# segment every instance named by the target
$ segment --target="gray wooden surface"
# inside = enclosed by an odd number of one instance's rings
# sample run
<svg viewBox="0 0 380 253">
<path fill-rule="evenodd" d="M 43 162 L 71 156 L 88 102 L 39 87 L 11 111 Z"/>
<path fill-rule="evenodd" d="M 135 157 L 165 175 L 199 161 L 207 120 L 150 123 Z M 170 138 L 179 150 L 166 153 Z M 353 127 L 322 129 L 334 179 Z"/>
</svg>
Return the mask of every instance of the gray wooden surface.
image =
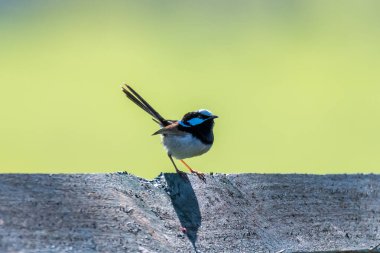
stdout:
<svg viewBox="0 0 380 253">
<path fill-rule="evenodd" d="M 191 175 L 187 181 L 175 174 L 165 174 L 150 182 L 127 174 L 118 173 L 114 174 L 70 174 L 44 175 L 6 174 L 0 175 L 0 252 L 266 252 L 322 251 L 370 249 L 380 243 L 380 175 L 269 175 L 251 174 L 229 175 L 208 175 L 206 184 Z"/>
</svg>

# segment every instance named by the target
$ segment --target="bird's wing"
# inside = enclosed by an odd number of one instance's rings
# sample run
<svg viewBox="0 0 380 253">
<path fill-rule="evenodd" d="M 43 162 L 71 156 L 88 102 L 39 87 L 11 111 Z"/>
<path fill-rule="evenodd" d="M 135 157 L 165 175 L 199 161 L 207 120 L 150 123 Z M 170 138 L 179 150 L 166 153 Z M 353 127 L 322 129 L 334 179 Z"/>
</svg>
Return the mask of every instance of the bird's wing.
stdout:
<svg viewBox="0 0 380 253">
<path fill-rule="evenodd" d="M 170 135 L 185 135 L 189 133 L 182 131 L 178 129 L 178 122 L 175 122 L 171 124 L 162 128 L 151 135 L 163 134 Z"/>
<path fill-rule="evenodd" d="M 133 89 L 128 85 L 124 85 L 126 86 L 122 86 L 122 90 L 128 98 L 142 109 L 152 116 L 154 121 L 163 126 L 167 126 L 171 123 L 169 122 L 162 117 L 159 113 L 150 106 L 148 102 L 147 102 Z"/>
</svg>

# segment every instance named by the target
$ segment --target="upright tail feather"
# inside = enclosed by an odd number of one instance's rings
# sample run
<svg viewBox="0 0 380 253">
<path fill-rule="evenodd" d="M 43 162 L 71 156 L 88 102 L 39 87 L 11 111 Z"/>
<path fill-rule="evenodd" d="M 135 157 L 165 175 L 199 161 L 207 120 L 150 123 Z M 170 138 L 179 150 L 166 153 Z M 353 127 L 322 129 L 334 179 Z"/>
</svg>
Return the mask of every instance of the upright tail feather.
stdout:
<svg viewBox="0 0 380 253">
<path fill-rule="evenodd" d="M 166 126 L 170 124 L 170 122 L 169 121 L 164 119 L 159 113 L 150 106 L 148 102 L 147 102 L 133 89 L 128 85 L 124 85 L 126 86 L 122 86 L 122 90 L 128 98 L 142 109 L 152 116 L 154 121 L 162 125 L 162 126 Z"/>
</svg>

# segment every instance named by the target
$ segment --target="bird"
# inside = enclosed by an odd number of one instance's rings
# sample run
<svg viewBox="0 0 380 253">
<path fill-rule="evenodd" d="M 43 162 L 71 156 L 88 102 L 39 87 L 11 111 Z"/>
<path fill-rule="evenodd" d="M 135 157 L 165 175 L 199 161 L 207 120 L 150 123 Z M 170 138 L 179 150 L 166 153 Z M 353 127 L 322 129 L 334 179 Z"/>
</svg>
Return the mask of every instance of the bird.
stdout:
<svg viewBox="0 0 380 253">
<path fill-rule="evenodd" d="M 202 181 L 206 181 L 204 173 L 192 169 L 184 160 L 185 159 L 201 155 L 209 151 L 214 142 L 214 136 L 213 132 L 214 124 L 214 119 L 219 118 L 206 109 L 201 109 L 186 113 L 181 120 L 172 120 L 166 119 L 162 116 L 142 97 L 130 86 L 126 84 L 120 86 L 125 95 L 133 102 L 152 117 L 153 121 L 159 125 L 160 129 L 151 135 L 161 135 L 161 141 L 177 173 L 186 178 L 188 177 L 185 172 L 179 170 L 173 159 L 173 157 L 180 161 L 192 174 L 196 174 Z"/>
</svg>

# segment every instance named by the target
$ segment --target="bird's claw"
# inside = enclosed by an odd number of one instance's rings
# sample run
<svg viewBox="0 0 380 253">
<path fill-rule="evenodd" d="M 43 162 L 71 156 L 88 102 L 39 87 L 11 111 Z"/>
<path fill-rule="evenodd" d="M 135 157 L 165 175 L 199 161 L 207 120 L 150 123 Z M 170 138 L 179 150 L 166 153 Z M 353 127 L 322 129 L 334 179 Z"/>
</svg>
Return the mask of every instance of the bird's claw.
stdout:
<svg viewBox="0 0 380 253">
<path fill-rule="evenodd" d="M 189 181 L 189 179 L 187 175 L 188 174 L 182 171 L 178 170 L 176 171 L 178 175 L 179 174 L 182 178 L 183 179 L 186 181 Z"/>
<path fill-rule="evenodd" d="M 205 174 L 200 172 L 194 171 L 191 172 L 195 174 L 198 176 L 199 180 L 200 179 L 205 183 L 206 183 L 206 179 Z"/>
</svg>

